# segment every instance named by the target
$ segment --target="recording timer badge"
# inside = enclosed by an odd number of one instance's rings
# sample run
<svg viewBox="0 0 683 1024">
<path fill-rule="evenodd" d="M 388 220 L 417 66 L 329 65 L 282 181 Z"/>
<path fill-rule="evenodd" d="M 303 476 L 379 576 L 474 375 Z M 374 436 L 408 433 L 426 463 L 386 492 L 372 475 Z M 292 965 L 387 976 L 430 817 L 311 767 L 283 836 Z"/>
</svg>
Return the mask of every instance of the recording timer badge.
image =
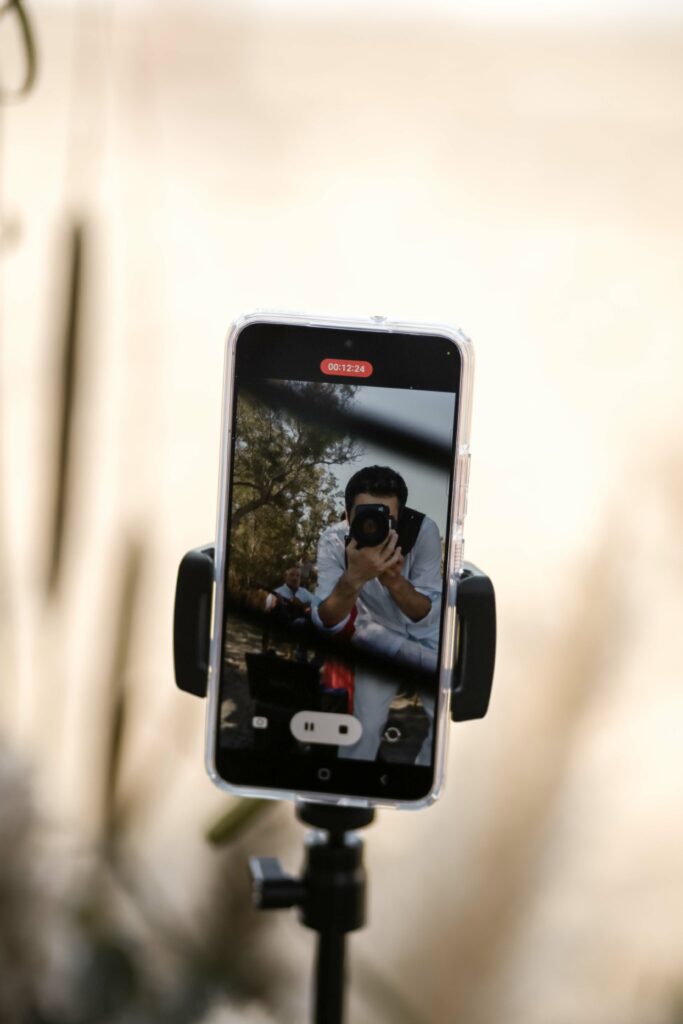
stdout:
<svg viewBox="0 0 683 1024">
<path fill-rule="evenodd" d="M 371 376 L 373 372 L 373 365 L 367 360 L 354 360 L 342 358 L 333 358 L 325 357 L 320 364 L 320 369 L 322 373 L 328 376 L 341 376 L 355 378 L 366 378 Z"/>
</svg>

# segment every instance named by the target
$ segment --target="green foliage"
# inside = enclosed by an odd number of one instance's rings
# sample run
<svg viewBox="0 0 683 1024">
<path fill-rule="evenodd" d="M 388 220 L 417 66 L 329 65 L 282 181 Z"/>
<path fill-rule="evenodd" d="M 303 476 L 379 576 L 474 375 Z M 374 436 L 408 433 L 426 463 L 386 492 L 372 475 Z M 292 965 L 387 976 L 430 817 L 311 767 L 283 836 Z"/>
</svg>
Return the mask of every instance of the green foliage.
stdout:
<svg viewBox="0 0 683 1024">
<path fill-rule="evenodd" d="M 243 593 L 258 584 L 275 587 L 281 584 L 283 571 L 290 562 L 314 563 L 319 534 L 340 516 L 343 508 L 343 496 L 330 467 L 353 462 L 363 451 L 359 446 L 346 437 L 317 423 L 309 422 L 285 410 L 269 408 L 251 397 L 241 395 L 237 408 L 232 505 L 233 510 L 230 552 L 230 585 L 233 593 Z M 312 395 L 327 406 L 345 410 L 352 401 L 356 388 L 351 385 L 304 383 L 296 386 L 302 396 Z"/>
</svg>

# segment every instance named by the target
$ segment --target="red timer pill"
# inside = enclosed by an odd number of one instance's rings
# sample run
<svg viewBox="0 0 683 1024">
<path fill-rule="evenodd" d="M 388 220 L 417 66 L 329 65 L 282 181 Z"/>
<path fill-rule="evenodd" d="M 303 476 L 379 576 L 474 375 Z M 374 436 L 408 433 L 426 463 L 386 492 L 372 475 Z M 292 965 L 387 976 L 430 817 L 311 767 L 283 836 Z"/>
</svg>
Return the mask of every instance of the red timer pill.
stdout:
<svg viewBox="0 0 683 1024">
<path fill-rule="evenodd" d="M 329 375 L 351 377 L 369 377 L 373 372 L 373 367 L 371 363 L 366 360 L 355 360 L 326 358 L 321 361 L 320 368 L 323 374 Z"/>
</svg>

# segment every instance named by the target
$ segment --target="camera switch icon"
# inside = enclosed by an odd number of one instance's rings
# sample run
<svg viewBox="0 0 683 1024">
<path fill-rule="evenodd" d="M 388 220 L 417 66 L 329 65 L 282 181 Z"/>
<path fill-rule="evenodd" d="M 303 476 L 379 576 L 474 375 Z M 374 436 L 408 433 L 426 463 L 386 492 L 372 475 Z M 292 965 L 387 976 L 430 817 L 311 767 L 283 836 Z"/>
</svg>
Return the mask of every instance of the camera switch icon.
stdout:
<svg viewBox="0 0 683 1024">
<path fill-rule="evenodd" d="M 251 723 L 253 728 L 262 730 L 267 729 L 268 725 L 268 718 L 264 716 L 254 716 Z"/>
<path fill-rule="evenodd" d="M 352 715 L 314 711 L 300 711 L 295 714 L 290 721 L 290 730 L 293 736 L 300 742 L 340 746 L 349 746 L 355 744 L 362 737 L 362 727 L 361 722 Z"/>
</svg>

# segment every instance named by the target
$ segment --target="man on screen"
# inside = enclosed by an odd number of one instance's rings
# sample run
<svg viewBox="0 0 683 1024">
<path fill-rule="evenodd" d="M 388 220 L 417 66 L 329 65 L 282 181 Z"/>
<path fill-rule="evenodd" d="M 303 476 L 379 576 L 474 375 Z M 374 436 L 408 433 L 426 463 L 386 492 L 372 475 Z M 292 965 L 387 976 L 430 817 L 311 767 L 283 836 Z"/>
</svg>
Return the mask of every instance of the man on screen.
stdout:
<svg viewBox="0 0 683 1024">
<path fill-rule="evenodd" d="M 441 570 L 441 545 L 437 526 L 429 517 L 413 513 L 419 528 L 409 551 L 402 552 L 397 531 L 392 527 L 380 544 L 366 545 L 347 533 L 354 533 L 354 519 L 373 514 L 362 506 L 387 506 L 393 525 L 405 509 L 408 493 L 404 479 L 389 467 L 371 466 L 354 473 L 345 489 L 346 520 L 331 526 L 321 535 L 318 548 L 318 604 L 312 611 L 313 622 L 323 633 L 332 634 L 347 633 L 353 640 L 368 644 L 381 653 L 426 671 L 436 672 L 442 583 Z M 374 761 L 379 749 L 382 731 L 397 688 L 372 670 L 359 667 L 355 670 L 354 693 L 354 714 L 364 726 L 361 739 L 352 746 L 340 748 L 339 756 Z M 422 704 L 430 719 L 430 728 L 415 763 L 430 764 L 434 713 L 434 696 L 422 694 Z"/>
</svg>

